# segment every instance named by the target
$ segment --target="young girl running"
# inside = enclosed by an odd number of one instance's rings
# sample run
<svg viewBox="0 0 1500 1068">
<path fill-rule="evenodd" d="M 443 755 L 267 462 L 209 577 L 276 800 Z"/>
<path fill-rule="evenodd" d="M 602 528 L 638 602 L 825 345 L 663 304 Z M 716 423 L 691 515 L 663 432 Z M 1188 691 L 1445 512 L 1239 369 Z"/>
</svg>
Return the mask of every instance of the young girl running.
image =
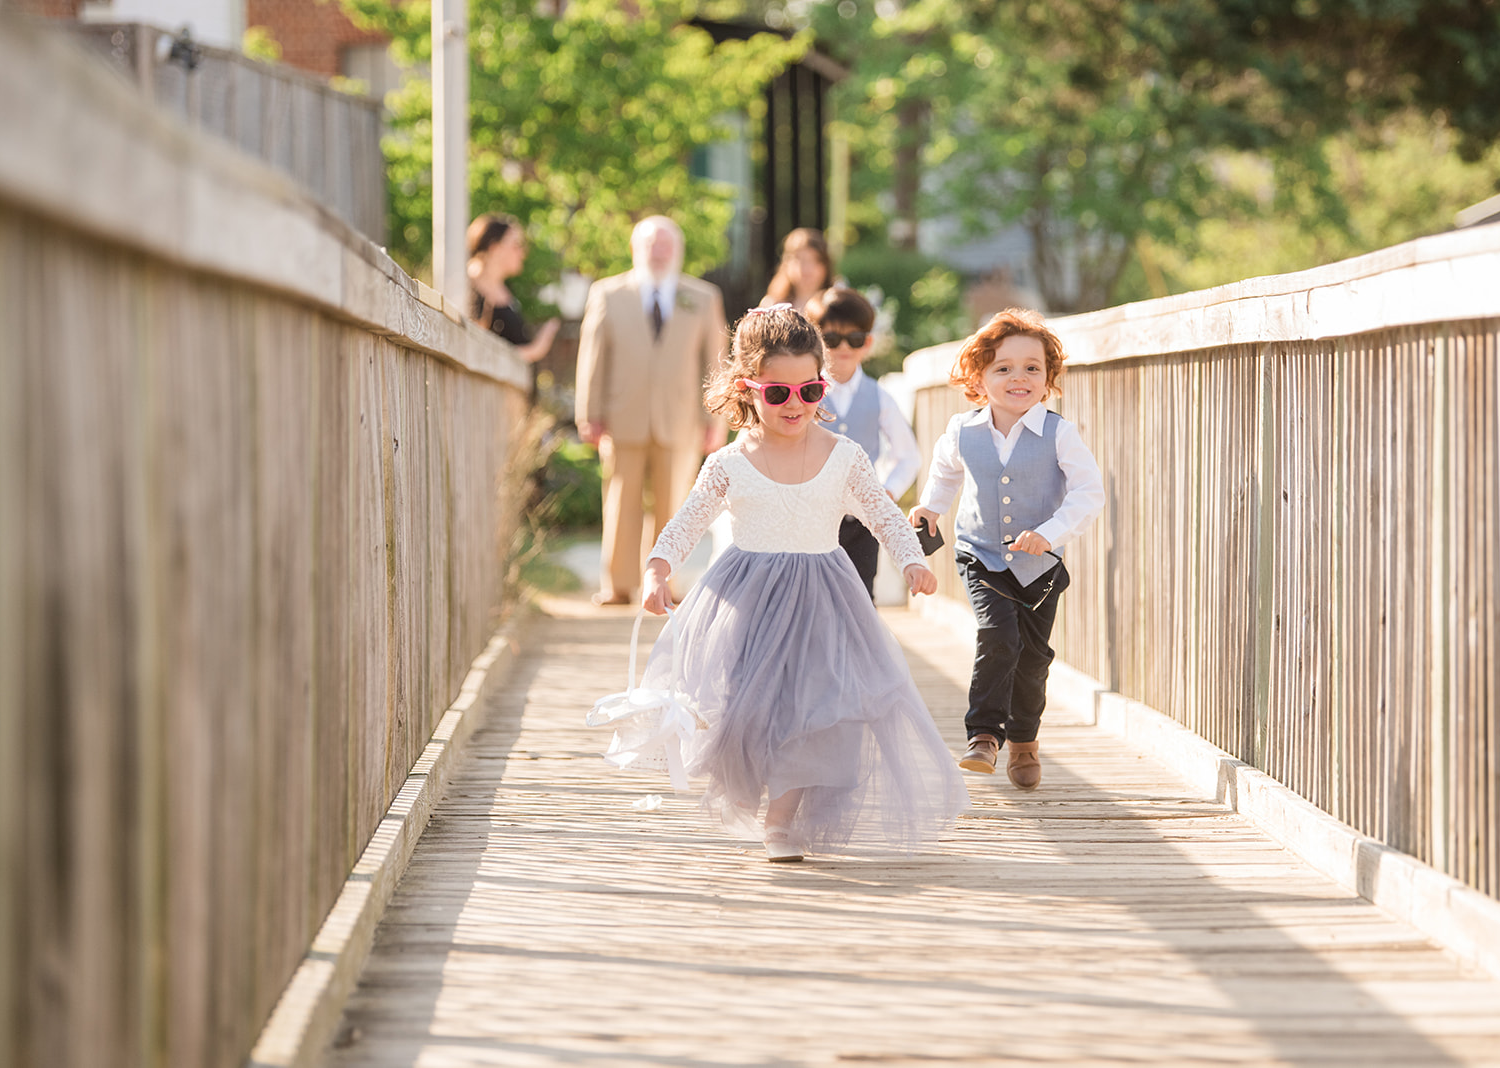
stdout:
<svg viewBox="0 0 1500 1068">
<path fill-rule="evenodd" d="M 688 758 L 688 773 L 708 777 L 703 805 L 731 828 L 763 839 L 771 861 L 799 861 L 804 853 L 887 848 L 909 853 L 936 839 L 968 804 L 968 795 L 908 671 L 902 650 L 879 618 L 855 569 L 839 545 L 839 527 L 846 513 L 863 517 L 902 568 L 913 593 L 934 593 L 937 580 L 925 565 L 916 537 L 882 487 L 862 447 L 815 424 L 824 391 L 824 348 L 819 333 L 804 316 L 784 304 L 748 312 L 736 329 L 728 361 L 709 383 L 705 406 L 745 433 L 706 459 L 691 495 L 654 545 L 645 575 L 644 608 L 659 615 L 669 606 L 668 580 L 720 512 L 729 511 L 734 541 L 686 596 L 651 655 L 641 686 L 665 688 L 676 646 L 679 682 L 710 724 Z"/>
</svg>

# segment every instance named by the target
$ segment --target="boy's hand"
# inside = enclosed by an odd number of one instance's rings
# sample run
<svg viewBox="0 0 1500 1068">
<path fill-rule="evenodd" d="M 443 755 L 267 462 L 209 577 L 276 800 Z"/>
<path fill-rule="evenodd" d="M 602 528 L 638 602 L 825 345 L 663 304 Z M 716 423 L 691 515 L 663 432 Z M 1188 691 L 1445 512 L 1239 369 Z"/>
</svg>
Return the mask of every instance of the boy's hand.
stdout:
<svg viewBox="0 0 1500 1068">
<path fill-rule="evenodd" d="M 909 515 L 910 525 L 915 529 L 920 530 L 924 519 L 928 522 L 929 528 L 936 531 L 939 514 L 924 507 L 916 506 Z"/>
<path fill-rule="evenodd" d="M 937 589 L 937 581 L 933 572 L 922 563 L 914 563 L 907 566 L 903 572 L 912 594 L 934 594 Z"/>
<path fill-rule="evenodd" d="M 644 574 L 643 595 L 643 609 L 656 615 L 663 615 L 671 604 L 670 590 L 667 579 L 670 573 L 670 566 L 663 560 L 654 557 L 648 564 Z"/>
<path fill-rule="evenodd" d="M 1014 548 L 1032 555 L 1040 555 L 1048 551 L 1052 548 L 1050 541 L 1034 531 L 1028 530 L 1023 532 L 1010 543 L 1010 547 Z"/>
</svg>

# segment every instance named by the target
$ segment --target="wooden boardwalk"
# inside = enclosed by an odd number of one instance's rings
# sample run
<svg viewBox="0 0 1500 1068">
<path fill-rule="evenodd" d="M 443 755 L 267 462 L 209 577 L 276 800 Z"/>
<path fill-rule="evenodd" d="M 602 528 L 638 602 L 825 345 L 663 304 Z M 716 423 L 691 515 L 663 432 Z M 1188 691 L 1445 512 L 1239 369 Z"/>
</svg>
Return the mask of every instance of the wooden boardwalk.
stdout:
<svg viewBox="0 0 1500 1068">
<path fill-rule="evenodd" d="M 912 1064 L 1441 1066 L 1500 1065 L 1500 981 L 1484 976 L 1319 874 L 1240 817 L 1192 792 L 1171 770 L 1063 707 L 1050 709 L 1043 728 L 1044 785 L 1030 796 L 996 778 L 968 777 L 975 805 L 938 852 L 900 861 L 815 857 L 800 865 L 768 865 L 757 845 L 728 838 L 703 822 L 691 797 L 673 797 L 663 784 L 615 772 L 596 757 L 608 735 L 581 725 L 594 698 L 623 684 L 631 613 L 551 599 L 438 808 L 386 915 L 328 1063 L 335 1066 L 671 1066 Z M 903 611 L 886 611 L 938 722 L 957 751 L 970 651 L 966 643 Z M 659 810 L 639 812 L 633 805 L 651 790 L 666 795 Z"/>
</svg>

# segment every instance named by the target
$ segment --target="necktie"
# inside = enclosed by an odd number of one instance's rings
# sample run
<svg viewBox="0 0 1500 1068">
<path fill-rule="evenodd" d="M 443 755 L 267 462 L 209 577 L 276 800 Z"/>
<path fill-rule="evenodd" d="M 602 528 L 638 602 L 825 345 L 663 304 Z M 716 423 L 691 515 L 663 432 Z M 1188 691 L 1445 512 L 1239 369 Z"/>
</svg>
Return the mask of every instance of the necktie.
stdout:
<svg viewBox="0 0 1500 1068">
<path fill-rule="evenodd" d="M 664 321 L 660 303 L 660 290 L 653 290 L 651 312 L 651 319 L 654 337 L 659 338 L 663 327 Z"/>
</svg>

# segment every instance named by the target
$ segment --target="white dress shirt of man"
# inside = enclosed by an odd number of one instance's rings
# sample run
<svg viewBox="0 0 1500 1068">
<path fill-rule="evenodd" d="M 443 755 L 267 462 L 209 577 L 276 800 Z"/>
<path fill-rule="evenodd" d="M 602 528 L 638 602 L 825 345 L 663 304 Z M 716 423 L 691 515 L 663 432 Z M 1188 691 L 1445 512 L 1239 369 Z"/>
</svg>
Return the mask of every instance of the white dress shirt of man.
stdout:
<svg viewBox="0 0 1500 1068">
<path fill-rule="evenodd" d="M 604 481 L 601 582 L 596 604 L 629 604 L 641 581 L 645 552 L 690 492 L 704 454 L 725 444 L 728 427 L 703 409 L 704 381 L 723 357 L 727 336 L 722 294 L 715 285 L 680 273 L 685 243 L 679 226 L 666 216 L 652 216 L 637 224 L 631 238 L 633 270 L 601 280 L 591 287 L 581 327 L 577 367 L 575 416 L 582 439 L 599 447 Z M 649 534 L 644 526 L 648 493 L 653 524 Z"/>
</svg>

